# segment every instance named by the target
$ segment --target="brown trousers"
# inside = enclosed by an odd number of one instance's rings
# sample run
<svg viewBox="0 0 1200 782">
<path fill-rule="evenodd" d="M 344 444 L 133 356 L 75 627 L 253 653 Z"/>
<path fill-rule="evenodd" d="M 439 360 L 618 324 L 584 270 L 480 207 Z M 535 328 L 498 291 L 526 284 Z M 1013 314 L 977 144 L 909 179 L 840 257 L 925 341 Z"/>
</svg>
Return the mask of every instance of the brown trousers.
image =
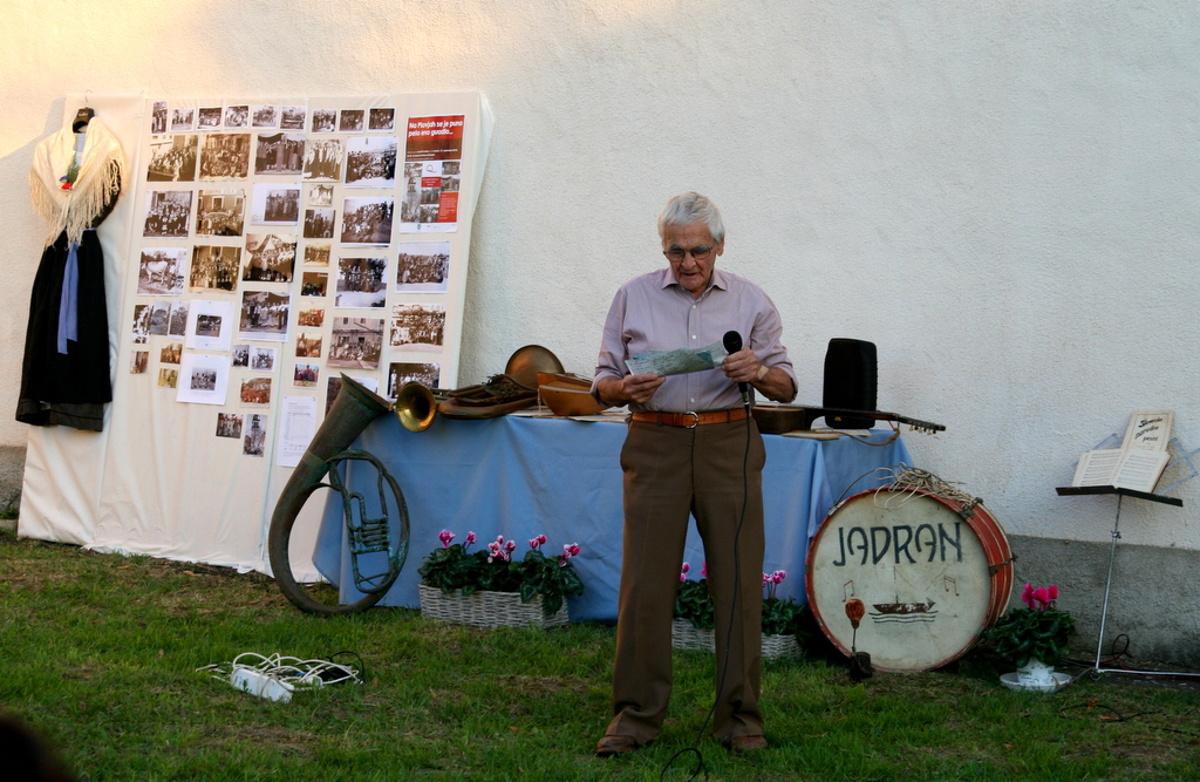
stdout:
<svg viewBox="0 0 1200 782">
<path fill-rule="evenodd" d="M 764 539 L 761 474 L 766 452 L 757 428 L 751 419 L 688 429 L 633 421 L 622 450 L 625 522 L 613 688 L 614 717 L 607 730 L 608 735 L 627 735 L 644 744 L 656 736 L 664 722 L 672 686 L 671 622 L 690 514 L 695 516 L 707 559 L 709 586 L 715 605 L 718 690 L 712 734 L 719 740 L 763 733 L 759 698 L 761 687 L 761 616 Z M 740 585 L 735 586 L 735 573 L 740 574 Z"/>
</svg>

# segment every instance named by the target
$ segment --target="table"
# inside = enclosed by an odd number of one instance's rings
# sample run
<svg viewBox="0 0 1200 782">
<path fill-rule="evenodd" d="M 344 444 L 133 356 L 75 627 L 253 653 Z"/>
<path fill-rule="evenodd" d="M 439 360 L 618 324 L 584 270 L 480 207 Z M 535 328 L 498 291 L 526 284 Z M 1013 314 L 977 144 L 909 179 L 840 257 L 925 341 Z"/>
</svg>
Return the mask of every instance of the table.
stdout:
<svg viewBox="0 0 1200 782">
<path fill-rule="evenodd" d="M 352 446 L 374 454 L 401 486 L 410 516 L 410 548 L 406 564 L 380 605 L 419 608 L 417 569 L 427 554 L 441 545 L 437 533 L 449 528 L 461 543 L 469 530 L 477 533 L 480 548 L 500 535 L 517 542 L 516 556 L 522 556 L 529 539 L 543 533 L 550 539 L 543 550 L 552 555 L 565 544 L 578 543 L 583 551 L 574 562 L 586 592 L 568 601 L 572 620 L 615 621 L 622 550 L 622 475 L 618 458 L 627 427 L 619 422 L 587 422 L 557 418 L 509 416 L 480 420 L 437 418 L 426 431 L 415 433 L 402 428 L 394 417 L 386 414 L 367 427 Z M 836 502 L 883 483 L 874 470 L 912 462 L 901 438 L 888 442 L 893 432 L 873 429 L 865 439 L 873 445 L 846 438 L 819 440 L 764 434 L 767 458 L 763 474 L 767 571 L 785 570 L 788 575 L 776 594 L 806 602 L 804 572 L 809 542 Z M 320 573 L 339 588 L 343 604 L 361 597 L 354 587 L 342 527 L 340 498 L 331 492 L 313 559 Z M 685 555 L 696 579 L 705 556 L 693 522 Z M 351 468 L 347 481 L 355 489 L 356 472 Z"/>
</svg>

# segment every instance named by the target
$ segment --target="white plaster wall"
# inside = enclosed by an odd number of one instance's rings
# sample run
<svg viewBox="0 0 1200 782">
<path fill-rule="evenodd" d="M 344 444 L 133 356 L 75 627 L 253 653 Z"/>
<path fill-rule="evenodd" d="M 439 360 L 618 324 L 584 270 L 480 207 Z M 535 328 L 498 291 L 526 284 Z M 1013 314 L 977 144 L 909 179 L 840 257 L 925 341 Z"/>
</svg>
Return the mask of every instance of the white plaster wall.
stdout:
<svg viewBox="0 0 1200 782">
<path fill-rule="evenodd" d="M 1122 427 L 1132 409 L 1174 408 L 1184 444 L 1200 449 L 1196 254 L 1200 248 L 1200 6 L 1192 0 L 870 0 L 522 0 L 371 0 L 3 0 L 0 4 L 0 260 L 0 359 L 13 370 L 0 376 L 0 445 L 21 445 L 26 429 L 13 421 L 27 304 L 42 228 L 28 207 L 27 173 L 34 145 L 58 125 L 67 93 L 144 93 L 151 97 L 317 95 L 479 90 L 497 118 L 475 226 L 460 383 L 499 373 L 511 351 L 532 341 L 554 349 L 569 370 L 590 374 L 608 301 L 620 281 L 661 264 L 653 220 L 666 197 L 687 188 L 706 192 L 722 207 L 729 233 L 723 264 L 765 284 L 782 311 L 794 361 L 803 375 L 799 401 L 820 404 L 824 349 L 830 337 L 866 338 L 879 346 L 879 407 L 947 424 L 947 433 L 907 438 L 917 463 L 979 495 L 1011 533 L 1107 541 L 1114 507 L 1111 498 L 1058 498 L 1079 453 Z M 1131 543 L 1200 549 L 1200 524 L 1193 521 L 1200 480 L 1178 488 L 1184 509 L 1126 502 L 1121 529 Z"/>
</svg>

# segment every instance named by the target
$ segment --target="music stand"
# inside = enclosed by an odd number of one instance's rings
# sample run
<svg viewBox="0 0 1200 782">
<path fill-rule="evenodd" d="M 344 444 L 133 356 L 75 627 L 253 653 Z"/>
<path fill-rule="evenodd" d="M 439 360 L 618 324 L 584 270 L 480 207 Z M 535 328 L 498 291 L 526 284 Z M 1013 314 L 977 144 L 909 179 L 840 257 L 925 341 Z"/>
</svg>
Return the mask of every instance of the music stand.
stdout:
<svg viewBox="0 0 1200 782">
<path fill-rule="evenodd" d="M 1110 486 L 1068 486 L 1056 488 L 1056 492 L 1061 496 L 1116 494 L 1118 498 L 1110 549 L 1110 558 L 1104 593 L 1101 622 L 1095 660 L 1092 670 L 1094 674 L 1115 673 L 1155 676 L 1160 675 L 1200 677 L 1200 673 L 1149 671 L 1105 668 L 1101 668 L 1101 660 L 1112 579 L 1117 541 L 1120 537 L 1119 524 L 1121 507 L 1124 496 L 1181 507 L 1183 503 L 1182 499 L 1157 494 Z"/>
</svg>

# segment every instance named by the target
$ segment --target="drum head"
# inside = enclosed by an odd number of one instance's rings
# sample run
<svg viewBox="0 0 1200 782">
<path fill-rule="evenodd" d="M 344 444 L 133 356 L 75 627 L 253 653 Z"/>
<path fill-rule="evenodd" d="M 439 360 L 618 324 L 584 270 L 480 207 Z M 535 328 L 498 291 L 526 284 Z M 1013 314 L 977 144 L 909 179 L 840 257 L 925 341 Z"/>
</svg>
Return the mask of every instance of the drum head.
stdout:
<svg viewBox="0 0 1200 782">
<path fill-rule="evenodd" d="M 892 491 L 886 488 L 859 493 L 836 508 L 824 521 L 809 549 L 806 577 L 811 608 L 827 637 L 848 656 L 856 651 L 869 653 L 873 666 L 882 671 L 911 672 L 935 668 L 955 660 L 972 647 L 1007 604 L 1012 582 L 1011 550 L 1003 531 L 982 505 L 976 505 L 965 520 L 960 514 L 961 503 L 924 492 Z"/>
</svg>

